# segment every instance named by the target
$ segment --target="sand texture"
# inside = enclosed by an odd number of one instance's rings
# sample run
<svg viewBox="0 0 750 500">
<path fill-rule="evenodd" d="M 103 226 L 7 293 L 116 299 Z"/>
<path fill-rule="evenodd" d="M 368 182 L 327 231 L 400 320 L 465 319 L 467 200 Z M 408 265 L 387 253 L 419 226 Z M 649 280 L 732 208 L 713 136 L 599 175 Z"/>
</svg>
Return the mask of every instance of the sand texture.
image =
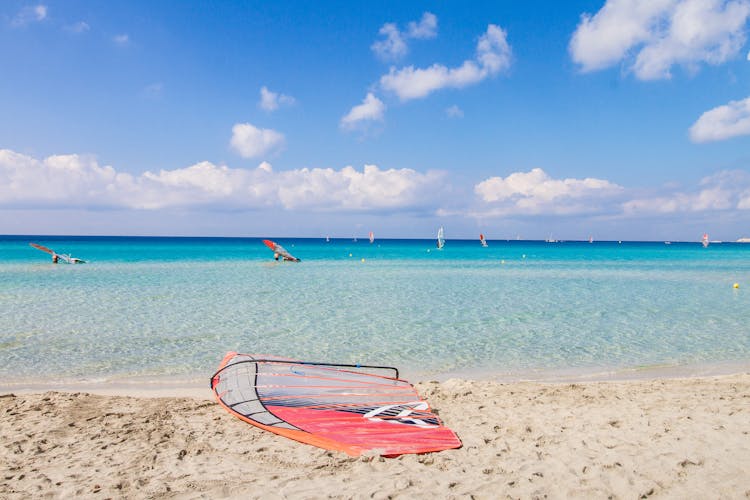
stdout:
<svg viewBox="0 0 750 500">
<path fill-rule="evenodd" d="M 0 498 L 82 497 L 87 498 L 329 498 L 460 498 L 573 498 L 750 498 L 750 373 L 712 378 L 649 380 L 568 384 L 507 383 L 455 380 L 419 383 L 417 389 L 464 442 L 461 449 L 416 456 L 354 458 L 305 445 L 256 429 L 229 414 L 212 401 L 208 389 L 193 398 L 131 397 L 54 392 L 0 396 Z"/>
</svg>

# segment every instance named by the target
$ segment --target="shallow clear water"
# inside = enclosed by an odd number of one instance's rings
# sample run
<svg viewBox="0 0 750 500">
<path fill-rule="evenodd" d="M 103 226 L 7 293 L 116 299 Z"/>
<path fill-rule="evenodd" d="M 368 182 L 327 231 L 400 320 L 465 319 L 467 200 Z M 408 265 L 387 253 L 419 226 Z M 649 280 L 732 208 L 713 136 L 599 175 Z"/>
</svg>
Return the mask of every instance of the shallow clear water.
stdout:
<svg viewBox="0 0 750 500">
<path fill-rule="evenodd" d="M 610 243 L 490 241 L 489 248 L 481 248 L 478 241 L 449 241 L 441 251 L 428 240 L 333 241 L 278 239 L 301 263 L 276 263 L 260 239 L 182 238 L 0 237 L 0 376 L 7 382 L 93 379 L 126 377 L 210 375 L 226 351 L 265 353 L 317 361 L 397 365 L 407 375 L 421 377 L 457 373 L 522 374 L 536 371 L 622 369 L 659 365 L 676 366 L 750 362 L 750 245 L 724 243 L 702 248 L 699 243 Z M 88 260 L 85 265 L 52 265 L 47 255 L 28 246 L 30 241 Z"/>
</svg>

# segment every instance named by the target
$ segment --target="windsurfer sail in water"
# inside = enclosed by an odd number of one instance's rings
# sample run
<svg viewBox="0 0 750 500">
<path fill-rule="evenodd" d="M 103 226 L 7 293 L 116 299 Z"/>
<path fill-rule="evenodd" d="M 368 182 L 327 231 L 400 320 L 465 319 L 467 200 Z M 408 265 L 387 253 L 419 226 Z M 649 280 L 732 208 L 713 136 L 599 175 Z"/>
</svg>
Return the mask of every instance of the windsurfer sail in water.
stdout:
<svg viewBox="0 0 750 500">
<path fill-rule="evenodd" d="M 263 240 L 263 243 L 274 252 L 274 259 L 278 262 L 281 258 L 285 261 L 300 262 L 300 260 L 289 253 L 285 248 L 271 240 Z"/>
<path fill-rule="evenodd" d="M 30 247 L 31 246 L 50 255 L 51 255 L 52 263 L 57 264 L 61 260 L 66 263 L 71 264 L 81 264 L 86 262 L 81 259 L 73 257 L 69 254 L 58 254 L 53 250 L 38 244 L 34 243 L 30 243 Z"/>
<path fill-rule="evenodd" d="M 289 256 L 283 256 L 278 253 L 274 253 L 274 259 L 277 261 L 279 261 L 280 257 L 283 261 L 297 261 L 299 260 Z"/>
</svg>

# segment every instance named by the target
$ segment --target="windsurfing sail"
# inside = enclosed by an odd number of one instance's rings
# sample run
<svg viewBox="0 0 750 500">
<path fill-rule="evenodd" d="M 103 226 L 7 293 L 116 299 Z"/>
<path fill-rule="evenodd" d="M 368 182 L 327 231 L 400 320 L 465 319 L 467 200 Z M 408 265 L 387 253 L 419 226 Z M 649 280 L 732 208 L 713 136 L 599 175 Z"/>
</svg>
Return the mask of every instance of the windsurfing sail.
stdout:
<svg viewBox="0 0 750 500">
<path fill-rule="evenodd" d="M 85 261 L 81 259 L 73 257 L 69 254 L 58 254 L 53 250 L 41 245 L 34 243 L 29 243 L 32 247 L 49 254 L 53 257 L 53 261 L 56 262 L 55 257 L 58 259 L 70 264 L 74 264 L 85 263 Z"/>
<path fill-rule="evenodd" d="M 707 233 L 704 233 L 702 239 L 702 244 L 704 248 L 708 247 L 709 245 L 709 238 Z"/>
<path fill-rule="evenodd" d="M 369 242 L 372 244 L 374 241 L 374 234 L 371 230 L 369 233 Z"/>
<path fill-rule="evenodd" d="M 443 248 L 445 243 L 443 226 L 440 226 L 440 227 L 437 234 L 437 246 L 438 250 Z"/>
<path fill-rule="evenodd" d="M 479 237 L 482 247 L 487 247 L 488 245 L 483 234 L 481 232 L 479 236 Z"/>
<path fill-rule="evenodd" d="M 386 456 L 439 451 L 461 447 L 461 441 L 430 409 L 428 403 L 420 398 L 411 384 L 398 378 L 398 369 L 391 367 L 334 364 L 298 361 L 282 358 L 229 352 L 222 361 L 217 372 L 211 377 L 211 387 L 219 404 L 230 413 L 255 426 L 297 441 L 330 450 L 341 451 L 357 457 L 366 451 Z"/>
<path fill-rule="evenodd" d="M 275 251 L 273 252 L 284 259 L 284 260 L 296 262 L 301 262 L 299 259 L 291 255 L 285 248 L 278 244 L 268 239 L 264 239 L 263 243 L 272 250 Z"/>
</svg>

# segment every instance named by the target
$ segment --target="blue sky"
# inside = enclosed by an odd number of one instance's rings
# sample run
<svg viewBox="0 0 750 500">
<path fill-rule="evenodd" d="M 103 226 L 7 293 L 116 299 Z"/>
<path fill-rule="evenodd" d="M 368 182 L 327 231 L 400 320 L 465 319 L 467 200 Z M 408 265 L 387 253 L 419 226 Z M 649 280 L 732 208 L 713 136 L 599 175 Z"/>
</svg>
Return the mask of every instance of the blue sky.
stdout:
<svg viewBox="0 0 750 500">
<path fill-rule="evenodd" d="M 697 240 L 707 231 L 712 239 L 733 240 L 750 233 L 750 0 L 579 1 L 575 2 L 447 2 L 244 2 L 3 2 L 0 6 L 0 233 L 352 237 L 374 231 L 379 237 L 432 237 L 441 224 L 449 237 L 523 238 Z"/>
</svg>

